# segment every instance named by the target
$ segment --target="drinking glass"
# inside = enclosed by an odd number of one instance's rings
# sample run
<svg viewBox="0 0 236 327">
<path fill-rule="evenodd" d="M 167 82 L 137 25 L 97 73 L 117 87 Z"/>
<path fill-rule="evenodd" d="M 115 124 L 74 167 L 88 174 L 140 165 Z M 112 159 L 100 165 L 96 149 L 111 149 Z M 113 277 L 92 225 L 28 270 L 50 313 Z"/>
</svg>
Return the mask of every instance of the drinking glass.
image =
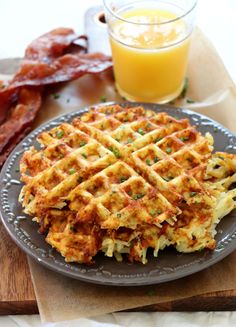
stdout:
<svg viewBox="0 0 236 327">
<path fill-rule="evenodd" d="M 103 0 L 112 53 L 116 86 L 120 94 L 127 99 L 131 101 L 138 101 L 158 103 L 165 103 L 170 101 L 177 97 L 181 92 L 184 86 L 184 81 L 186 73 L 190 43 L 194 24 L 197 0 L 152 0 L 148 1 L 138 0 Z"/>
</svg>

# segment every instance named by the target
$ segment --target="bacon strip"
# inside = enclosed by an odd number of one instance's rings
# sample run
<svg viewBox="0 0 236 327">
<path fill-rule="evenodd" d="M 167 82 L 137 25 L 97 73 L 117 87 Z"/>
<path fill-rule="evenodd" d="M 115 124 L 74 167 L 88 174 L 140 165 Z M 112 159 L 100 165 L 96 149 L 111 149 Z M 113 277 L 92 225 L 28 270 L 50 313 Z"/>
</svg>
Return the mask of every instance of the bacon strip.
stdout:
<svg viewBox="0 0 236 327">
<path fill-rule="evenodd" d="M 112 67 L 111 58 L 99 53 L 95 54 L 86 54 L 86 46 L 81 45 L 81 41 L 86 41 L 86 37 L 82 36 L 78 37 L 72 29 L 63 28 L 59 28 L 43 35 L 31 43 L 25 51 L 25 57 L 21 66 L 15 76 L 6 87 L 0 90 L 0 167 L 4 162 L 9 153 L 14 147 L 29 131 L 32 123 L 40 107 L 42 98 L 42 94 L 47 85 L 74 80 L 86 74 L 96 74 Z"/>
<path fill-rule="evenodd" d="M 112 63 L 110 57 L 104 55 L 100 53 L 93 54 L 88 54 L 74 55 L 68 54 L 63 56 L 56 59 L 50 64 L 42 62 L 25 62 L 19 71 L 15 76 L 10 85 L 10 87 L 31 86 L 46 85 L 55 83 L 64 82 L 70 81 L 78 78 L 86 74 L 96 74 L 106 70 L 107 69 L 112 67 Z"/>
<path fill-rule="evenodd" d="M 72 42 L 78 38 L 72 29 L 66 28 L 58 28 L 54 30 L 41 36 L 33 41 L 27 48 L 25 52 L 25 59 L 34 60 L 45 60 L 48 62 L 64 54 L 64 52 Z"/>
</svg>

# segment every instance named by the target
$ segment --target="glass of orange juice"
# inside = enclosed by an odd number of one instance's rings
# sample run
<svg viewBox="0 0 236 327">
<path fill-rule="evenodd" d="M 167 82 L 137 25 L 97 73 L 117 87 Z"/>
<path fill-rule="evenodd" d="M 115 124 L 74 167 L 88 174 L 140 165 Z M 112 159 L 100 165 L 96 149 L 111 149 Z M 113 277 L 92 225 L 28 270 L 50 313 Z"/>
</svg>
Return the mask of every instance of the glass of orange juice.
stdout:
<svg viewBox="0 0 236 327">
<path fill-rule="evenodd" d="M 190 41 L 194 25 L 195 11 L 197 0 L 152 0 L 148 1 L 138 0 L 104 0 L 105 13 L 110 39 L 116 84 L 119 93 L 128 100 L 158 103 L 165 103 L 170 101 L 177 97 L 181 92 L 184 86 L 184 82 L 187 66 Z"/>
</svg>

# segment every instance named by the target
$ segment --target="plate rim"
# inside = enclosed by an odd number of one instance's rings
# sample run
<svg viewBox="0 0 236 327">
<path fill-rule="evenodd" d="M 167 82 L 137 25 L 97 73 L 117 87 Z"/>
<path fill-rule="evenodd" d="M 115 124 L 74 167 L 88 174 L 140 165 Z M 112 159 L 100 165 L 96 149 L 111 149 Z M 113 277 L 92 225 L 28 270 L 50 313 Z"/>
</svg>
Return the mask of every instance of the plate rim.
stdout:
<svg viewBox="0 0 236 327">
<path fill-rule="evenodd" d="M 32 251 L 25 243 L 21 241 L 11 228 L 11 224 L 9 223 L 7 218 L 4 218 L 5 213 L 3 212 L 2 203 L 2 198 L 0 201 L 0 216 L 4 226 L 11 238 L 23 251 L 37 262 L 54 272 L 62 274 L 65 276 L 77 279 L 86 282 L 97 284 L 116 286 L 138 286 L 159 284 L 179 279 L 194 274 L 203 270 L 222 260 L 236 249 L 236 244 L 227 247 L 221 252 L 198 265 L 193 272 L 184 269 L 176 272 L 178 276 L 173 278 L 171 274 L 156 276 L 157 280 L 150 276 L 143 276 L 135 278 L 135 282 L 133 279 L 110 279 L 100 280 L 96 278 L 96 276 L 83 275 L 79 274 L 72 270 L 65 270 L 65 266 L 55 265 L 54 261 L 49 262 Z M 112 105 L 133 106 L 141 105 L 148 110 L 153 110 L 157 112 L 165 111 L 165 109 L 172 110 L 177 114 L 182 112 L 188 116 L 190 120 L 192 115 L 197 115 L 200 119 L 205 119 L 214 125 L 228 133 L 232 136 L 236 138 L 235 134 L 218 122 L 200 113 L 187 109 L 179 107 L 173 107 L 169 105 L 162 105 L 150 103 L 134 102 L 120 102 L 110 101 L 112 102 L 99 103 L 81 108 L 77 110 L 59 115 L 45 122 L 32 131 L 16 146 L 7 159 L 2 168 L 0 175 L 0 185 L 2 186 L 4 177 L 5 177 L 8 166 L 17 150 L 22 147 L 23 143 L 34 136 L 35 133 L 39 133 L 42 128 L 50 129 L 53 126 L 47 126 L 58 120 L 57 124 L 61 124 L 60 120 L 64 118 L 69 122 L 77 116 L 79 116 L 91 108 L 95 108 Z M 236 229 L 235 231 L 235 238 L 236 236 Z"/>
</svg>

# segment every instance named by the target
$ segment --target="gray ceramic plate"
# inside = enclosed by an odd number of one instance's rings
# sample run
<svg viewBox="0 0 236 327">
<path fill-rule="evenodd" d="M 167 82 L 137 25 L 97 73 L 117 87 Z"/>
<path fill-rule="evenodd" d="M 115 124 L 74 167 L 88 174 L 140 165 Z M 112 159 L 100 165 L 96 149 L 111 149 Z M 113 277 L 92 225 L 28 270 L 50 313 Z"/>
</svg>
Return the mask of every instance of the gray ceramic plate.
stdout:
<svg viewBox="0 0 236 327">
<path fill-rule="evenodd" d="M 28 254 L 33 258 L 46 267 L 70 277 L 89 282 L 111 285 L 121 285 L 125 286 L 155 284 L 165 282 L 183 277 L 197 272 L 208 267 L 222 259 L 236 249 L 236 211 L 231 212 L 228 216 L 223 219 L 217 228 L 218 232 L 216 237 L 217 243 L 217 248 L 213 251 L 209 251 L 205 250 L 201 252 L 189 254 L 182 254 L 178 253 L 174 250 L 169 249 L 162 251 L 157 259 L 152 257 L 149 258 L 148 264 L 144 265 L 137 263 L 130 264 L 126 261 L 119 263 L 112 259 L 99 254 L 96 258 L 96 265 L 88 267 L 83 265 L 66 263 L 62 257 L 45 242 L 44 237 L 37 232 L 38 225 L 23 213 L 21 206 L 18 202 L 18 196 L 22 185 L 19 180 L 20 176 L 18 171 L 19 163 L 22 153 L 32 145 L 37 145 L 35 138 L 40 132 L 47 130 L 63 122 L 69 121 L 75 117 L 84 113 L 87 109 L 76 112 L 64 115 L 45 124 L 38 128 L 23 140 L 14 150 L 6 162 L 2 170 L 0 177 L 0 211 L 2 220 L 7 230 L 15 242 Z M 146 108 L 151 109 L 157 112 L 164 111 L 180 118 L 186 117 L 203 133 L 208 131 L 214 135 L 215 141 L 215 150 L 236 153 L 236 136 L 222 126 L 206 117 L 187 110 L 175 109 L 165 106 L 146 104 L 141 104 Z M 138 104 L 129 104 L 130 107 Z"/>
</svg>

